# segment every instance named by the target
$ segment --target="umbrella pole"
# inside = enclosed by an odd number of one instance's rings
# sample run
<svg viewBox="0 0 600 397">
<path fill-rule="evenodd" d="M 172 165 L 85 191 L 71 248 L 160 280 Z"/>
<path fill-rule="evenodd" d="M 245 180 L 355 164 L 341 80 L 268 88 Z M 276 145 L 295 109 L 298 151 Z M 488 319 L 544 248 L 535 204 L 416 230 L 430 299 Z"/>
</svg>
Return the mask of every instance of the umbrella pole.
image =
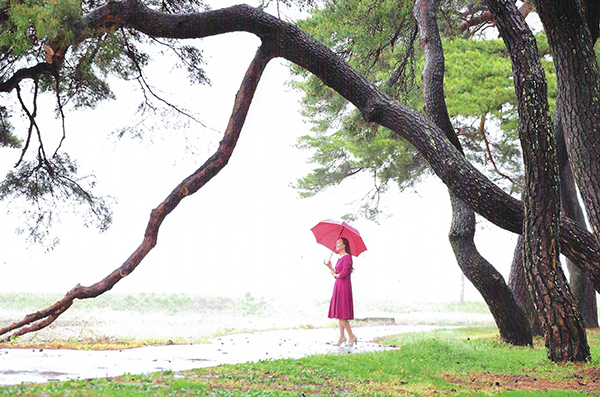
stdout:
<svg viewBox="0 0 600 397">
<path fill-rule="evenodd" d="M 342 228 L 337 239 L 336 240 L 336 241 L 341 238 L 343 232 L 345 228 L 345 226 L 342 226 Z M 330 255 L 329 262 L 331 261 L 334 251 L 332 251 Z"/>
</svg>

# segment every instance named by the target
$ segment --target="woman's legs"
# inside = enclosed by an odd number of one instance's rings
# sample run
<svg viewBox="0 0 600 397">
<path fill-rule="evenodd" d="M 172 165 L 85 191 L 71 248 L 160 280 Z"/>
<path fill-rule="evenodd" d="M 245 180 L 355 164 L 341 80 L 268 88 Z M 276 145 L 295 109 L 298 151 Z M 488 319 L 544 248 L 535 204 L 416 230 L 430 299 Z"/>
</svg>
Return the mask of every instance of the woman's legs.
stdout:
<svg viewBox="0 0 600 397">
<path fill-rule="evenodd" d="M 344 320 L 339 320 L 338 318 L 339 324 L 339 326 L 340 336 L 337 344 L 338 346 L 346 340 L 345 337 L 344 332 L 344 328 L 342 324 L 342 321 Z"/>
<path fill-rule="evenodd" d="M 355 341 L 356 337 L 353 333 L 348 319 L 339 319 L 340 336 L 340 340 L 344 338 L 344 330 L 347 332 L 348 336 L 348 343 L 352 345 Z"/>
</svg>

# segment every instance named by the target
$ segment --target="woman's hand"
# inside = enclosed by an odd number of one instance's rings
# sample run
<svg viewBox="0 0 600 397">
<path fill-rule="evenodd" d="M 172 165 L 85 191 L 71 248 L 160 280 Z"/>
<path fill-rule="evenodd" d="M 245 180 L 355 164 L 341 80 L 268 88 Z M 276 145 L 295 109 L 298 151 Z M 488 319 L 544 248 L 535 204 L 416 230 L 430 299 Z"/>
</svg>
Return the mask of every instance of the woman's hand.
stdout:
<svg viewBox="0 0 600 397">
<path fill-rule="evenodd" d="M 331 273 L 336 279 L 339 278 L 339 274 L 336 273 L 332 265 L 331 261 L 330 261 L 325 262 L 324 260 L 325 265 L 329 268 Z"/>
<path fill-rule="evenodd" d="M 335 272 L 336 271 L 332 268 L 330 268 L 331 272 L 331 273 L 333 276 L 333 277 L 337 279 L 338 277 L 339 279 L 339 274 Z"/>
</svg>

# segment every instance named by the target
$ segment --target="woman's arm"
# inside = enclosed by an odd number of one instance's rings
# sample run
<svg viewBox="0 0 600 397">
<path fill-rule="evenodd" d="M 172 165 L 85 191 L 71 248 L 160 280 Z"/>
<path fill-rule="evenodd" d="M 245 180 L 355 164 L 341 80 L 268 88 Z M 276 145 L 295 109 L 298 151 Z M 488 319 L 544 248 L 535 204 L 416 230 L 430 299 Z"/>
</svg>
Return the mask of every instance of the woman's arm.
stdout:
<svg viewBox="0 0 600 397">
<path fill-rule="evenodd" d="M 331 274 L 336 278 L 345 278 L 349 276 L 352 271 L 352 259 L 349 255 L 342 263 L 342 270 L 340 273 L 336 273 L 331 267 Z"/>
<path fill-rule="evenodd" d="M 344 260 L 342 264 L 342 271 L 339 273 L 335 273 L 334 276 L 336 279 L 348 277 L 352 271 L 352 260 L 350 256 L 348 255 Z"/>
</svg>

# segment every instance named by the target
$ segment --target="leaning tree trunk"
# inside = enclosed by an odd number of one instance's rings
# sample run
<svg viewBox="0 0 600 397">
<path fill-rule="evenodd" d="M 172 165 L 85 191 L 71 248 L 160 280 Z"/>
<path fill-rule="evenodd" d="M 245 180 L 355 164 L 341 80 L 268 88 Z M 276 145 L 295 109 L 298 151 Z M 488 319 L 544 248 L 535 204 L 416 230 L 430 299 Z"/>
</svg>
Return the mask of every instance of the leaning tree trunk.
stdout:
<svg viewBox="0 0 600 397">
<path fill-rule="evenodd" d="M 263 72 L 272 57 L 271 53 L 261 46 L 250 64 L 235 98 L 230 119 L 224 132 L 223 138 L 214 154 L 208 158 L 202 166 L 176 186 L 166 199 L 155 208 L 151 212 L 142 243 L 135 250 L 127 260 L 103 279 L 88 287 L 77 285 L 61 299 L 49 307 L 26 316 L 23 320 L 15 322 L 0 329 L 1 341 L 7 341 L 28 333 L 42 329 L 53 323 L 56 319 L 70 307 L 75 300 L 94 298 L 112 289 L 118 282 L 132 273 L 157 243 L 158 235 L 162 223 L 166 218 L 180 203 L 183 199 L 197 192 L 227 165 L 236 145 L 245 121 L 257 87 Z"/>
<path fill-rule="evenodd" d="M 472 208 L 449 190 L 452 207 L 452 221 L 449 237 L 456 259 L 463 273 L 481 294 L 489 308 L 499 329 L 500 336 L 503 341 L 516 345 L 532 345 L 532 335 L 524 312 L 519 306 L 501 274 L 479 253 L 474 242 L 476 225 L 475 214 Z M 453 145 L 462 153 L 462 148 L 451 123 L 444 98 L 443 82 L 444 72 L 444 57 L 442 44 L 438 29 L 434 0 L 416 0 L 414 13 L 419 25 L 421 42 L 425 51 L 425 64 L 422 74 L 425 111 L 433 121 L 445 134 Z"/>
<path fill-rule="evenodd" d="M 584 228 L 586 227 L 586 222 L 584 214 L 580 204 L 573 176 L 564 141 L 564 135 L 562 121 L 561 101 L 559 97 L 556 104 L 554 127 L 554 133 L 556 137 L 557 145 L 557 154 L 560 173 L 560 190 L 562 213 L 573 220 L 579 225 Z M 575 263 L 567 257 L 566 262 L 570 277 L 569 284 L 576 301 L 583 323 L 586 328 L 598 328 L 598 318 L 596 292 L 592 282 L 586 274 L 580 269 L 581 265 Z"/>
<path fill-rule="evenodd" d="M 526 314 L 521 306 L 517 302 L 514 295 L 499 272 L 484 258 L 479 253 L 474 243 L 475 224 L 475 214 L 469 206 L 450 192 L 453 214 L 451 230 L 449 236 L 454 253 L 461 270 L 482 295 L 498 327 L 501 339 L 505 342 L 520 346 L 533 344 L 532 333 Z"/>
<path fill-rule="evenodd" d="M 523 230 L 524 241 L 523 260 L 527 283 L 531 286 L 535 306 L 541 315 L 548 357 L 553 361 L 587 361 L 590 355 L 587 337 L 559 261 L 559 227 L 560 211 L 559 180 L 555 140 L 551 130 L 550 119 L 548 115 L 547 89 L 544 70 L 541 65 L 534 37 L 514 3 L 508 0 L 487 0 L 488 5 L 511 56 L 519 117 L 519 131 L 525 167 L 525 188 L 523 200 L 525 208 Z"/>
</svg>

